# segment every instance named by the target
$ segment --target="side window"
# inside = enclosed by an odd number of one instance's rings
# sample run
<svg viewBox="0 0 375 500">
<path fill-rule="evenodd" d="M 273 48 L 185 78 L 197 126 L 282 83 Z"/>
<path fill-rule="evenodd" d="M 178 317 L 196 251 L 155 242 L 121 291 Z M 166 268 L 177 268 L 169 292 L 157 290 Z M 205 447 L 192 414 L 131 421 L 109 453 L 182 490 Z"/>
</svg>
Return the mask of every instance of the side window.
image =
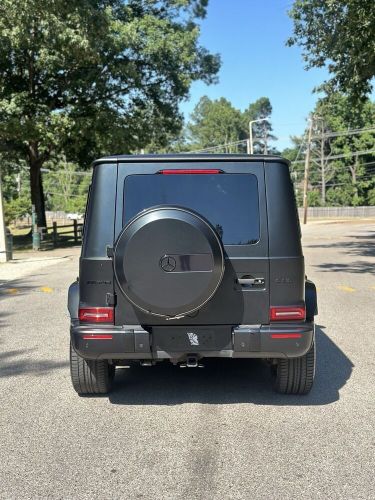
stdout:
<svg viewBox="0 0 375 500">
<path fill-rule="evenodd" d="M 91 188 L 89 194 L 85 217 L 84 238 L 82 248 L 82 257 L 87 258 L 101 258 L 106 257 L 106 246 L 113 246 L 114 236 L 115 207 L 117 176 L 117 164 L 106 164 L 104 165 L 97 165 L 94 169 Z"/>
<path fill-rule="evenodd" d="M 86 203 L 85 211 L 84 222 L 82 228 L 82 242 L 83 242 L 87 220 L 88 207 L 90 199 L 91 189 L 92 185 L 91 182 L 88 189 L 88 193 Z"/>
<path fill-rule="evenodd" d="M 295 191 L 295 188 L 291 176 L 290 178 L 291 190 L 293 193 L 293 200 L 295 212 L 296 220 L 297 222 L 299 235 L 300 239 L 302 238 L 302 234 L 299 216 L 298 208 Z"/>
</svg>

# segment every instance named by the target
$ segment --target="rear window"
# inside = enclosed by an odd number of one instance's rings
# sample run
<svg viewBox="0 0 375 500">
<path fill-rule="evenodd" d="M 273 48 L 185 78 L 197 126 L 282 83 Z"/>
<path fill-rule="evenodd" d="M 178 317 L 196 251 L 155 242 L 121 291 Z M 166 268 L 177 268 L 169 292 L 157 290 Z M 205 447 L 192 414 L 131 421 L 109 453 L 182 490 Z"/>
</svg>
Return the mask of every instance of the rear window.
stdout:
<svg viewBox="0 0 375 500">
<path fill-rule="evenodd" d="M 164 175 L 160 174 L 146 175 L 129 175 L 125 178 L 123 223 L 126 224 L 141 211 L 156 205 L 176 205 L 194 210 L 206 218 L 216 229 L 224 244 L 229 245 L 240 245 L 253 244 L 259 241 L 260 228 L 259 219 L 258 188 L 257 177 L 252 174 L 180 174 Z"/>
</svg>

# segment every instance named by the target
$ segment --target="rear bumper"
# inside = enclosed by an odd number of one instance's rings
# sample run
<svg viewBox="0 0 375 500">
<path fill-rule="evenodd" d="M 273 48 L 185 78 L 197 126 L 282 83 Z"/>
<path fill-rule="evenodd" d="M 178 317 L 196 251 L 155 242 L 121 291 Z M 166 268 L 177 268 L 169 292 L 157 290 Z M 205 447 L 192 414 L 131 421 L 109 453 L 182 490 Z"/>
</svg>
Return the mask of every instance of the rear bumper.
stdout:
<svg viewBox="0 0 375 500">
<path fill-rule="evenodd" d="M 254 358 L 293 358 L 302 356 L 308 351 L 314 338 L 314 324 L 310 322 L 300 323 L 261 325 L 240 325 L 236 327 L 224 326 L 194 327 L 190 326 L 184 327 L 154 327 L 151 334 L 139 325 L 113 326 L 84 326 L 74 321 L 71 326 L 71 340 L 75 350 L 82 357 L 88 359 L 110 359 L 151 360 L 172 359 L 177 361 L 185 359 L 187 354 L 195 354 L 198 358 L 213 357 Z M 202 338 L 201 345 L 190 344 L 188 333 L 196 332 L 199 339 Z M 95 338 L 96 334 L 103 338 Z"/>
</svg>

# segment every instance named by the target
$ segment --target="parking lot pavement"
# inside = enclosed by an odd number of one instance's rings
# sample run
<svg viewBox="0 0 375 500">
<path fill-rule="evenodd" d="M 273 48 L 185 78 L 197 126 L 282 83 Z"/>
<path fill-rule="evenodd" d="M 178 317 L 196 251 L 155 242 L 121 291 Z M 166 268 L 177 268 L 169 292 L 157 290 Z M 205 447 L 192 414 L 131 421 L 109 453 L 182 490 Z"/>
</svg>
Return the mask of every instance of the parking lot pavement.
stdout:
<svg viewBox="0 0 375 500">
<path fill-rule="evenodd" d="M 15 252 L 12 260 L 5 263 L 0 263 L 0 285 L 11 284 L 11 282 L 38 271 L 43 268 L 53 265 L 70 258 L 76 258 L 79 253 L 79 247 L 72 247 L 70 248 L 61 248 L 45 251 L 33 251 Z"/>
<path fill-rule="evenodd" d="M 319 310 L 317 334 L 318 366 L 315 386 L 309 396 L 283 396 L 272 393 L 268 368 L 258 360 L 211 360 L 204 369 L 184 370 L 165 364 L 150 368 L 133 367 L 118 370 L 114 391 L 109 397 L 79 398 L 71 388 L 68 361 L 68 318 L 66 308 L 66 289 L 77 274 L 77 257 L 34 271 L 0 288 L 0 387 L 1 401 L 0 424 L 0 499 L 22 498 L 227 499 L 318 499 L 323 498 L 374 499 L 374 453 L 375 405 L 373 375 L 374 371 L 375 228 L 368 220 L 351 223 L 313 223 L 302 231 L 308 275 L 319 287 Z"/>
</svg>

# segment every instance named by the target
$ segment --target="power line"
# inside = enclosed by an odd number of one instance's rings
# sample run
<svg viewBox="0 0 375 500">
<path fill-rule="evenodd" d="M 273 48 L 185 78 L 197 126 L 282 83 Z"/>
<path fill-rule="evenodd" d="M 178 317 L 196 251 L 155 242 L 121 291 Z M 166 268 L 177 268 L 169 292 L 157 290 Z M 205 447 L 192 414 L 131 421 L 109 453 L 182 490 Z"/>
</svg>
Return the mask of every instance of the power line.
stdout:
<svg viewBox="0 0 375 500">
<path fill-rule="evenodd" d="M 327 156 L 323 158 L 324 161 L 328 161 L 336 159 L 354 156 L 360 156 L 368 154 L 372 154 L 375 153 L 375 150 L 366 150 L 364 151 L 359 151 L 353 152 L 337 155 Z M 298 161 L 293 161 L 290 163 L 304 163 L 304 160 L 300 160 Z"/>
<path fill-rule="evenodd" d="M 361 181 L 357 181 L 355 184 L 349 183 L 351 182 L 335 183 L 333 184 L 327 183 L 326 187 L 328 191 L 328 189 L 340 186 L 350 186 L 354 188 L 358 188 L 358 182 L 360 182 Z M 322 186 L 317 184 L 311 184 L 310 187 L 313 188 L 321 190 L 322 188 Z M 360 179 L 364 181 L 368 180 L 370 179 Z"/>
<path fill-rule="evenodd" d="M 358 184 L 359 182 L 371 180 L 375 177 L 372 175 L 364 175 L 366 176 L 361 176 L 356 180 L 356 184 Z M 328 180 L 327 184 L 327 188 L 332 186 L 341 185 L 346 185 L 350 184 L 350 183 L 349 179 L 347 182 L 335 183 L 330 183 Z M 308 184 L 312 187 L 321 187 L 322 184 L 319 180 L 318 182 Z"/>
<path fill-rule="evenodd" d="M 41 168 L 41 172 L 45 173 L 49 173 L 52 175 L 58 175 L 62 174 L 69 175 L 79 175 L 83 176 L 88 175 L 92 176 L 92 172 L 78 171 L 71 172 L 59 171 L 53 171 L 49 169 Z"/>
<path fill-rule="evenodd" d="M 237 141 L 223 144 L 209 147 L 198 150 L 188 151 L 184 152 L 193 154 L 197 153 L 201 153 L 218 149 L 222 149 L 227 147 L 236 145 L 245 144 L 247 143 L 247 139 L 245 140 Z"/>
<path fill-rule="evenodd" d="M 312 138 L 313 140 L 318 139 L 325 138 L 338 137 L 343 136 L 354 135 L 363 133 L 368 132 L 375 132 L 375 128 L 373 127 L 369 127 L 367 128 L 353 129 L 341 132 L 338 132 L 326 133 L 322 135 L 314 136 Z"/>
<path fill-rule="evenodd" d="M 82 197 L 87 195 L 85 194 L 80 195 L 74 194 L 68 194 L 60 193 L 50 192 L 46 192 L 45 195 L 61 196 L 68 197 Z"/>
<path fill-rule="evenodd" d="M 337 159 L 354 156 L 360 156 L 368 154 L 372 154 L 375 153 L 375 149 L 373 150 L 371 150 L 346 153 L 342 154 L 334 155 L 324 158 L 324 160 L 332 160 Z"/>
<path fill-rule="evenodd" d="M 356 180 L 355 184 L 357 184 L 363 181 L 375 180 L 373 173 L 367 173 L 363 175 L 358 175 L 358 177 Z M 343 185 L 355 185 L 349 180 L 345 182 L 331 183 L 329 180 L 327 183 L 327 188 L 334 186 Z M 310 184 L 311 187 L 321 187 L 322 183 L 319 181 Z M 348 173 L 349 175 L 349 170 Z"/>
<path fill-rule="evenodd" d="M 305 131 L 304 135 L 303 135 L 301 143 L 295 159 L 294 161 L 293 159 L 293 163 L 297 161 L 302 150 L 303 145 L 304 145 L 307 133 L 307 131 Z"/>
</svg>

